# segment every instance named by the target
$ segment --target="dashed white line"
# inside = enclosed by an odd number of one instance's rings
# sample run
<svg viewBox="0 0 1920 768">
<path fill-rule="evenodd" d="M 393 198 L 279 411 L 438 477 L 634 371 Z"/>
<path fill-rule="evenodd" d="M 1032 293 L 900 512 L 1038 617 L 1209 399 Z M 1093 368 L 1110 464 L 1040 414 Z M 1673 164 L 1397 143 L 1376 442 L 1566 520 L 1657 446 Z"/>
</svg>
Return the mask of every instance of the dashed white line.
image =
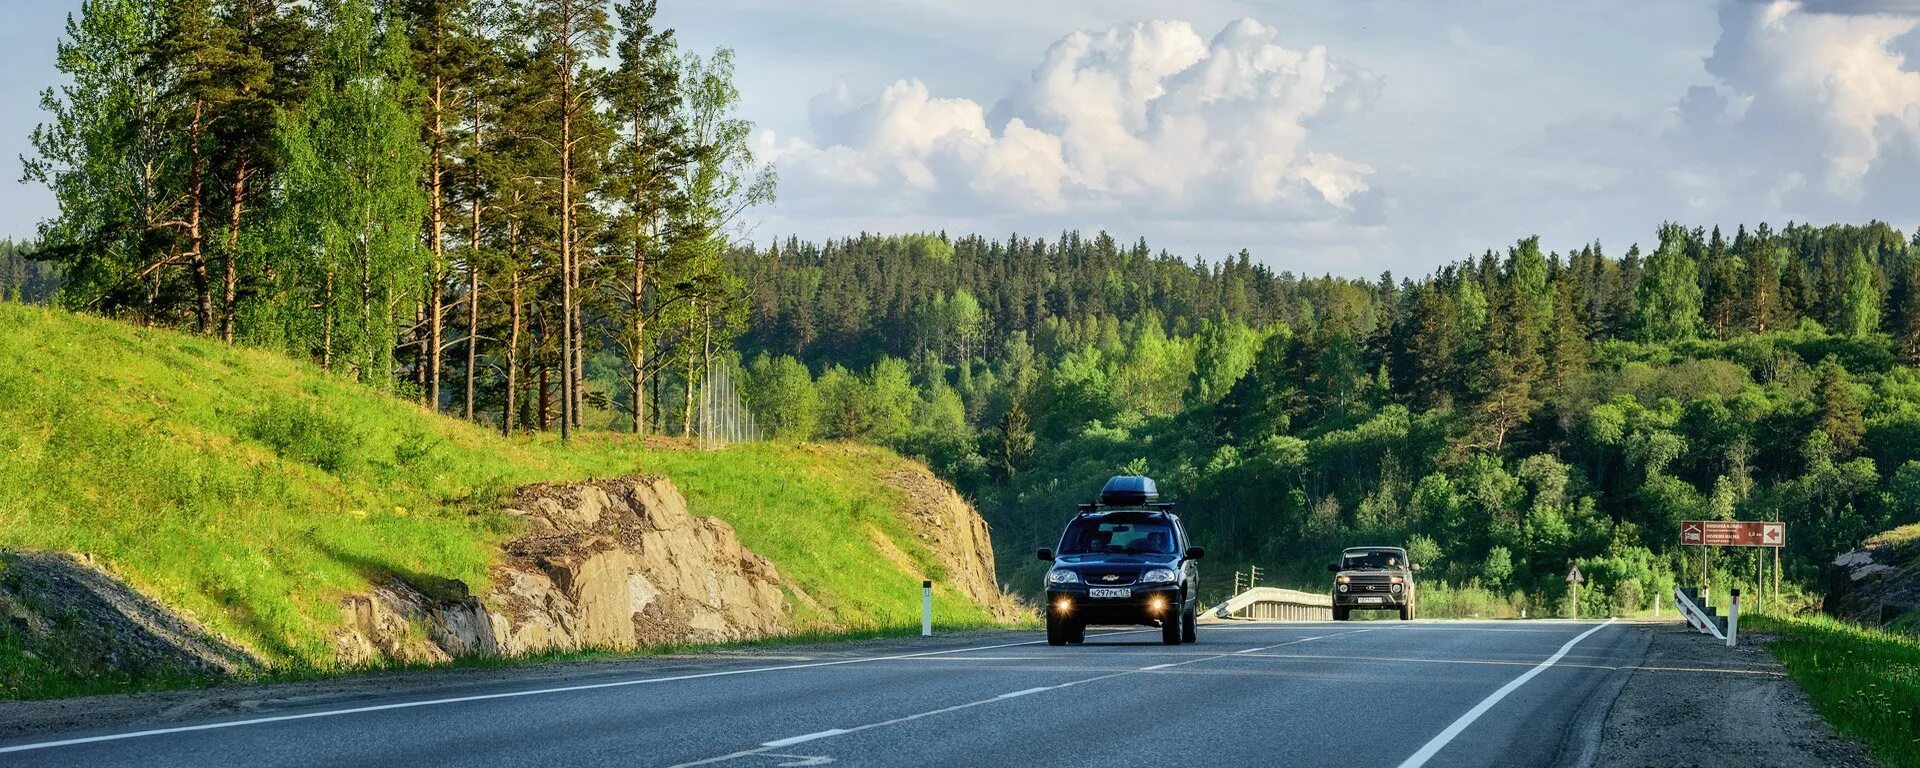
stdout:
<svg viewBox="0 0 1920 768">
<path fill-rule="evenodd" d="M 765 742 L 761 746 L 768 748 L 779 748 L 842 734 L 848 732 L 843 729 L 829 729 L 813 733 Z"/>
<path fill-rule="evenodd" d="M 990 704 L 1012 698 L 1048 691 L 1063 689 L 1138 673 L 1144 671 L 1183 666 L 1207 661 L 1234 657 L 1234 652 L 1213 655 L 1134 670 L 1121 671 L 1039 688 L 999 695 L 993 698 L 977 700 L 842 729 L 834 729 L 798 738 L 809 740 L 872 730 Z M 769 742 L 756 749 L 747 749 L 694 761 L 677 764 L 671 768 L 685 768 L 729 762 L 745 757 L 765 754 L 775 743 Z M 1310 641 L 1373 631 L 1371 628 L 1298 639 L 1251 650 L 1262 651 Z M 781 739 L 781 746 L 795 742 Z"/>
<path fill-rule="evenodd" d="M 1501 700 L 1537 675 L 1554 665 L 1570 651 L 1576 644 L 1613 623 L 1614 619 L 1609 620 L 1586 631 L 1570 640 L 1549 658 L 1508 683 L 1480 702 L 1428 742 L 1419 750 L 1400 764 L 1398 768 L 1419 768 L 1424 765 L 1476 720 Z"/>
</svg>

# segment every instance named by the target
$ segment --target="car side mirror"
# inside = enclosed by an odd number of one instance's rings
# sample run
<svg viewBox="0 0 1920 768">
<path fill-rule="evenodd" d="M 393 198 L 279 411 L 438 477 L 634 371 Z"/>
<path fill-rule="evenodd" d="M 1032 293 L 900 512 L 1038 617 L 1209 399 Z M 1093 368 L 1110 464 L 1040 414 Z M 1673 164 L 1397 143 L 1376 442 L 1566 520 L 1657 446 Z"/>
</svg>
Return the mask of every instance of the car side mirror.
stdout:
<svg viewBox="0 0 1920 768">
<path fill-rule="evenodd" d="M 1204 558 L 1206 554 L 1205 548 L 1196 546 L 1188 548 L 1186 554 L 1186 558 L 1190 560 L 1199 560 Z"/>
<path fill-rule="evenodd" d="M 1410 572 L 1418 572 L 1421 570 L 1421 566 L 1418 564 L 1414 564 L 1410 566 Z"/>
<path fill-rule="evenodd" d="M 1048 548 L 1041 548 L 1037 550 L 1036 555 L 1039 560 L 1051 562 L 1055 560 L 1054 552 Z"/>
<path fill-rule="evenodd" d="M 1336 573 L 1340 570 L 1338 564 L 1330 564 L 1327 567 L 1327 571 Z"/>
</svg>

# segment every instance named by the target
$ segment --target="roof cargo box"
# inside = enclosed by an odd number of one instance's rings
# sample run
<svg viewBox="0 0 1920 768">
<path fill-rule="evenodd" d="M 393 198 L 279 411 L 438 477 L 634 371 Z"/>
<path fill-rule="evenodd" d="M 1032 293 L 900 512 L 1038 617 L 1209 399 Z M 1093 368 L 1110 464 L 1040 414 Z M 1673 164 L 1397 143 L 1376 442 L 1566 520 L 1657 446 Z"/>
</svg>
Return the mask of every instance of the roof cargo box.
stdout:
<svg viewBox="0 0 1920 768">
<path fill-rule="evenodd" d="M 1112 477 L 1105 485 L 1100 494 L 1100 504 L 1104 506 L 1144 506 L 1156 503 L 1159 498 L 1157 486 L 1151 478 L 1143 476 L 1122 475 Z"/>
</svg>

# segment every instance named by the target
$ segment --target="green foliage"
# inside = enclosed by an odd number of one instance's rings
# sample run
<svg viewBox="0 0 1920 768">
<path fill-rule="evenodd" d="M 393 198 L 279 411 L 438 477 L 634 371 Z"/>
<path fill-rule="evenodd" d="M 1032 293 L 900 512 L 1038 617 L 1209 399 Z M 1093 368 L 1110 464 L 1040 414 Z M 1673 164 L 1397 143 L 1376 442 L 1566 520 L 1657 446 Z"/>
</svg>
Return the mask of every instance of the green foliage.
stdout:
<svg viewBox="0 0 1920 768">
<path fill-rule="evenodd" d="M 340 597 L 369 590 L 372 578 L 422 573 L 484 591 L 498 544 L 518 533 L 516 522 L 498 511 L 509 490 L 527 484 L 635 474 L 664 474 L 686 492 L 694 512 L 726 520 L 750 550 L 768 558 L 809 600 L 795 605 L 797 631 L 890 627 L 917 623 L 918 603 L 898 599 L 900 585 L 915 584 L 939 566 L 902 514 L 908 501 L 888 478 L 907 467 L 897 456 L 875 447 L 750 445 L 714 453 L 650 448 L 620 439 L 507 439 L 273 353 L 228 347 L 214 341 L 15 304 L 0 307 L 0 402 L 0 548 L 89 553 L 135 587 L 265 657 L 280 670 L 326 669 L 336 656 L 330 632 L 341 624 Z M 960 623 L 990 620 L 959 594 L 939 589 L 936 610 Z M 0 686 L 21 685 L 11 674 L 26 663 L 0 635 Z"/>
<path fill-rule="evenodd" d="M 1756 616 L 1742 621 L 1742 630 L 1775 633 L 1776 639 L 1767 645 L 1822 714 L 1842 735 L 1863 741 L 1886 766 L 1920 766 L 1920 753 L 1913 748 L 1920 739 L 1920 642 L 1909 636 L 1853 626 L 1822 617 Z"/>
</svg>

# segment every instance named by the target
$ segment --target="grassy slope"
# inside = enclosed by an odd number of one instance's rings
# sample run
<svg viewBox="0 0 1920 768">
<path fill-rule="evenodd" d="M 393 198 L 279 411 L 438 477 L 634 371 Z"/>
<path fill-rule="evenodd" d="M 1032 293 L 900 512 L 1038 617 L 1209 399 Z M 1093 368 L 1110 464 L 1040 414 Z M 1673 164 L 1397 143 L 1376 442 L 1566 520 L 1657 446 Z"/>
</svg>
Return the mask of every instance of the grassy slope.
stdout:
<svg viewBox="0 0 1920 768">
<path fill-rule="evenodd" d="M 695 512 L 727 520 L 749 548 L 767 557 L 819 606 L 796 605 L 800 631 L 886 627 L 918 622 L 917 581 L 937 568 L 900 514 L 901 494 L 878 480 L 903 459 L 865 447 L 752 445 L 712 454 L 649 447 L 613 437 L 587 438 L 565 447 L 550 439 L 510 439 L 454 419 L 439 416 L 276 354 L 50 310 L 0 303 L 0 548 L 89 553 L 130 583 L 286 669 L 325 669 L 334 665 L 326 631 L 340 623 L 338 600 L 381 572 L 457 578 L 482 591 L 494 546 L 515 534 L 514 521 L 494 510 L 510 489 L 527 483 L 641 473 L 668 475 L 688 494 Z M 24 693 L 40 670 L 0 644 L 0 695 Z M 936 608 L 955 623 L 986 623 L 987 617 L 968 602 L 943 593 Z M 877 531 L 911 556 L 912 564 L 889 562 L 869 538 Z"/>
<path fill-rule="evenodd" d="M 1841 733 L 1865 742 L 1885 765 L 1920 768 L 1920 639 L 1851 625 L 1823 617 L 1777 619 L 1769 616 L 1742 620 L 1742 629 L 1778 633 L 1771 649 L 1828 721 Z"/>
</svg>

